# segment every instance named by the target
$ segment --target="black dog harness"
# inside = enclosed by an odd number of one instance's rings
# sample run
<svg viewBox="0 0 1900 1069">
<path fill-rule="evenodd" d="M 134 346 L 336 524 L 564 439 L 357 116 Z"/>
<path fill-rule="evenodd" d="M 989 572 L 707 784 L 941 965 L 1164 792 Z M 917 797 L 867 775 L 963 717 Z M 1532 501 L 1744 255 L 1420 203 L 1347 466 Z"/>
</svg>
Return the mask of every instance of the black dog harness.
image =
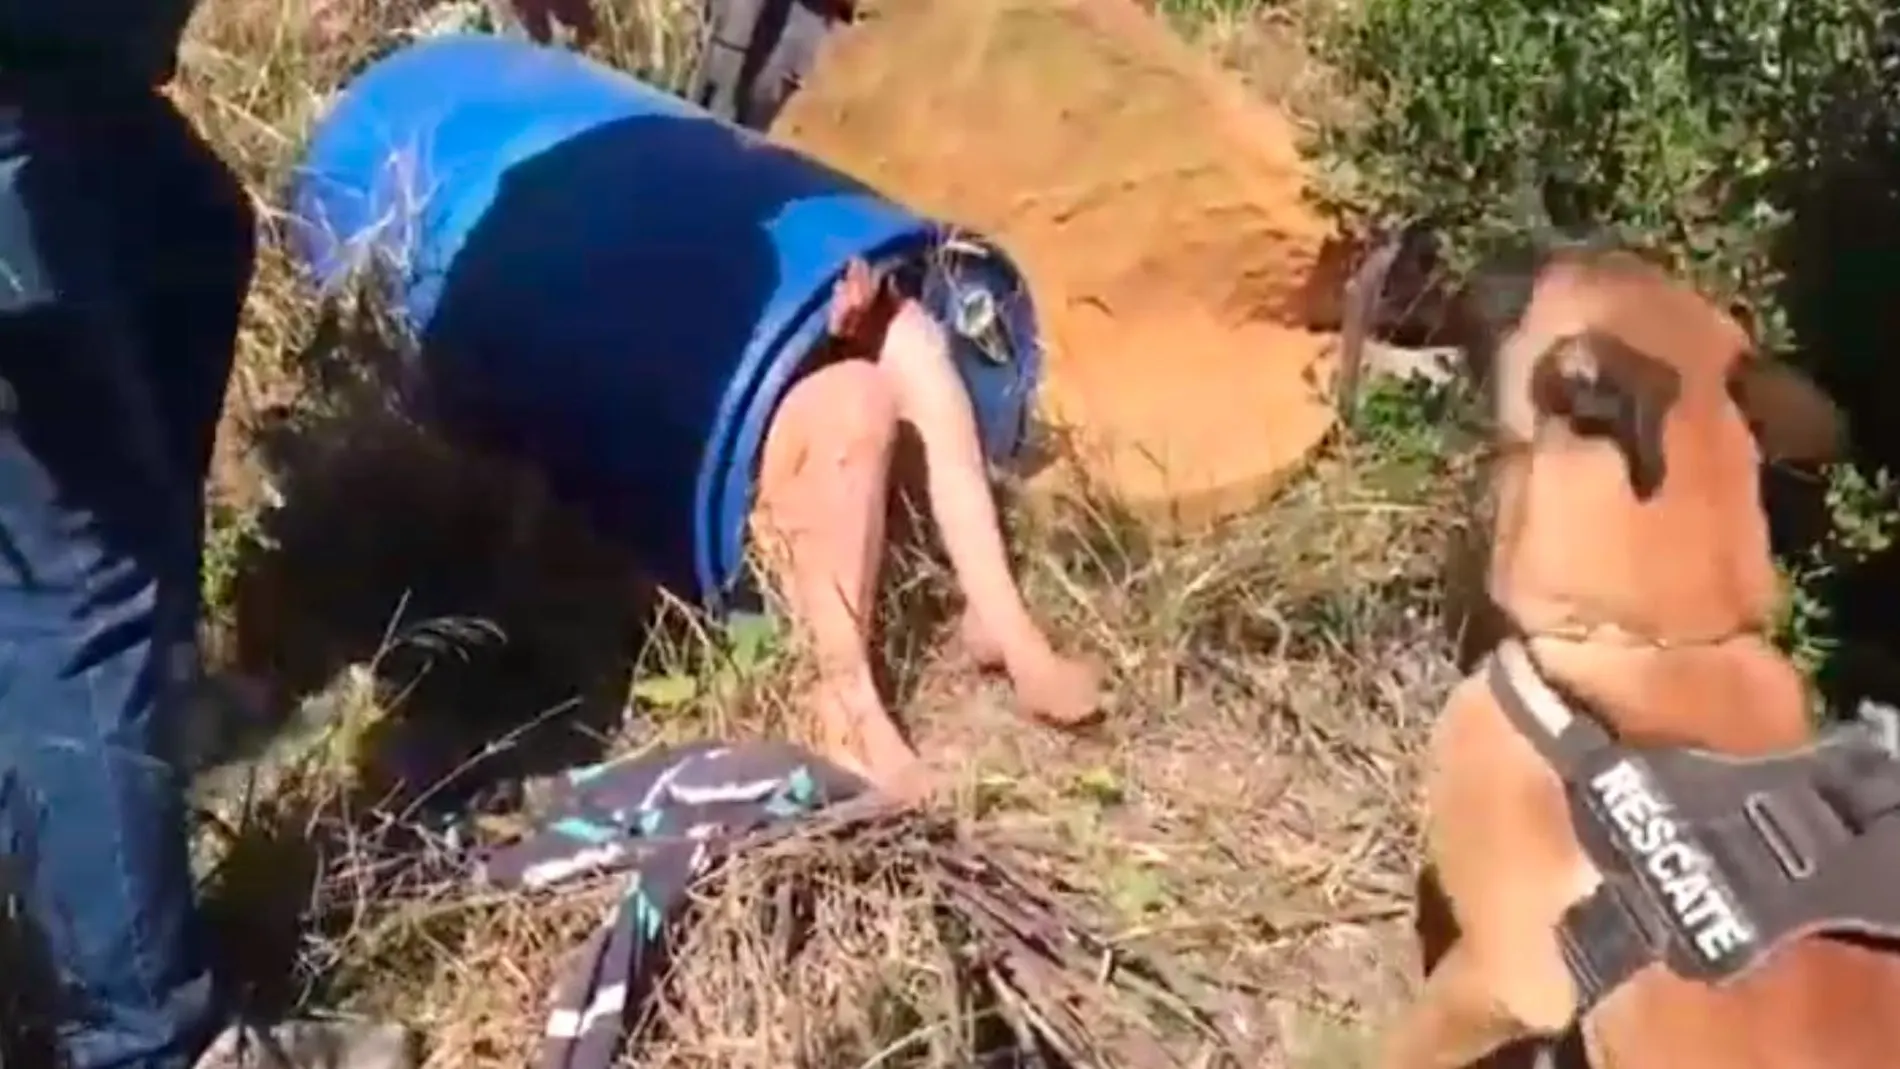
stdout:
<svg viewBox="0 0 1900 1069">
<path fill-rule="evenodd" d="M 1659 961 L 1682 977 L 1719 985 L 1743 975 L 1792 938 L 1823 933 L 1900 941 L 1900 765 L 1870 724 L 1841 724 L 1801 750 L 1759 758 L 1737 758 L 1684 747 L 1644 747 L 1620 743 L 1597 719 L 1581 714 L 1540 675 L 1523 643 L 1513 640 L 1500 645 L 1489 660 L 1488 681 L 1508 717 L 1563 778 L 1578 839 L 1603 879 L 1595 891 L 1569 909 L 1559 926 L 1563 954 L 1580 996 L 1578 1019 L 1643 968 Z"/>
</svg>

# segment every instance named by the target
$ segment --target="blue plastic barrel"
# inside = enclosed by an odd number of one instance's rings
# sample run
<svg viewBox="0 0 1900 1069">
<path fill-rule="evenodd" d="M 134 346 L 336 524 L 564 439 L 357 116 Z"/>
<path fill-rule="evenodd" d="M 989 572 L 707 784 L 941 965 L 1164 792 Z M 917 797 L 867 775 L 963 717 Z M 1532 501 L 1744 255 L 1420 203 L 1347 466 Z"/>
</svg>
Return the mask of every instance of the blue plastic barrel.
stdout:
<svg viewBox="0 0 1900 1069">
<path fill-rule="evenodd" d="M 317 128 L 291 193 L 301 259 L 324 285 L 340 284 L 372 265 L 416 338 L 422 387 L 432 418 L 532 463 L 662 581 L 718 605 L 742 578 L 747 519 L 765 429 L 777 404 L 824 333 L 830 288 L 853 257 L 913 274 L 929 306 L 962 329 L 952 332 L 990 459 L 1003 464 L 1019 451 L 1040 363 L 1034 311 L 1017 269 L 991 245 L 964 241 L 842 174 L 718 120 L 689 103 L 573 53 L 504 37 L 451 36 L 415 43 L 375 63 L 342 90 Z"/>
</svg>

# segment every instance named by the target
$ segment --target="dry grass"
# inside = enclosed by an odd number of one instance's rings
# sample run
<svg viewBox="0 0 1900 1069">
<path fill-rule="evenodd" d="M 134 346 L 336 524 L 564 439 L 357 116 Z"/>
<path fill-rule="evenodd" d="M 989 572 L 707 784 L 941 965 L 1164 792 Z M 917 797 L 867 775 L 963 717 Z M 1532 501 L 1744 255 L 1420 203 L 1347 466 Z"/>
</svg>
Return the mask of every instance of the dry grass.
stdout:
<svg viewBox="0 0 1900 1069">
<path fill-rule="evenodd" d="M 923 744 L 957 779 L 943 814 L 1040 882 L 1074 888 L 1060 899 L 1071 923 L 1087 922 L 1116 952 L 1160 960 L 1236 1043 L 1244 1064 L 1337 1067 L 1361 1064 L 1366 1038 L 1414 967 L 1407 937 L 1414 820 L 1411 777 L 1416 744 L 1452 677 L 1433 606 L 1431 556 L 1449 506 L 1439 499 L 1404 504 L 1372 488 L 1392 469 L 1349 456 L 1327 459 L 1270 511 L 1193 546 L 1148 546 L 1097 517 L 1065 516 L 1058 529 L 1023 532 L 1034 598 L 1065 634 L 1104 653 L 1118 672 L 1114 716 L 1099 736 L 1072 741 L 1024 725 L 1006 708 L 1007 691 L 933 655 L 930 633 L 893 635 L 908 714 Z M 614 892 L 604 887 L 535 900 L 478 894 L 442 863 L 406 799 L 345 790 L 362 755 L 345 744 L 309 750 L 253 811 L 222 888 L 249 886 L 259 893 L 217 899 L 247 946 L 264 932 L 303 932 L 295 957 L 304 986 L 276 998 L 414 1019 L 430 1031 L 436 1066 L 513 1065 L 529 1053 L 558 962 L 589 930 Z M 778 1066 L 967 1065 L 980 993 L 930 883 L 894 845 L 860 843 L 761 851 L 708 890 L 663 1022 L 668 1032 L 640 1064 Z M 788 720 L 785 678 L 773 670 L 705 703 L 647 713 L 614 744 L 627 749 L 671 738 L 775 733 Z M 790 882 L 816 889 L 811 941 L 785 969 L 759 907 Z M 323 737 L 334 741 L 391 704 L 360 671 L 340 682 Z M 259 844 L 290 846 L 307 873 L 307 892 L 284 895 L 285 860 Z M 1184 1065 L 1205 1046 L 1204 1037 L 1177 1027 L 1163 1037 Z M 920 561 L 908 597 L 941 581 Z"/>
<path fill-rule="evenodd" d="M 941 813 L 875 843 L 800 840 L 756 852 L 706 890 L 658 1041 L 641 1065 L 971 1065 L 980 987 L 916 845 L 921 829 L 950 827 L 1058 895 L 1067 923 L 1087 922 L 1114 952 L 1162 961 L 1231 1038 L 1244 1065 L 1360 1065 L 1366 1039 L 1413 969 L 1408 931 L 1415 748 L 1452 675 L 1435 605 L 1436 551 L 1455 512 L 1449 475 L 1427 455 L 1381 448 L 1334 451 L 1260 514 L 1186 544 L 1156 544 L 1104 505 L 1024 521 L 1018 537 L 1032 599 L 1067 642 L 1096 650 L 1116 671 L 1113 715 L 1098 735 L 1065 739 L 1018 722 L 1001 687 L 938 655 L 940 627 L 910 611 L 887 643 L 911 727 L 957 781 Z M 251 302 L 223 440 L 209 577 L 220 656 L 291 721 L 223 735 L 278 735 L 207 780 L 206 889 L 229 965 L 257 1007 L 398 1015 L 428 1032 L 431 1067 L 522 1065 L 537 1035 L 555 968 L 598 919 L 606 888 L 532 900 L 477 891 L 453 864 L 442 813 L 511 807 L 507 783 L 597 753 L 677 738 L 775 733 L 789 723 L 788 672 L 773 668 L 680 706 L 621 715 L 640 617 L 623 562 L 537 498 L 531 483 L 444 450 L 377 402 L 374 334 L 324 323 L 273 240 Z M 206 0 L 194 29 L 179 95 L 269 207 L 325 92 L 422 16 L 423 2 Z M 684 0 L 649 0 L 609 28 L 605 56 L 663 78 L 685 54 Z M 816 888 L 814 937 L 794 963 L 772 956 L 755 908 L 767 885 Z M 940 601 L 942 576 L 922 558 L 893 598 L 912 606 Z M 1095 1006 L 1100 1035 L 1126 1038 L 1132 1030 L 1134 999 Z M 1207 1037 L 1175 1021 L 1160 1041 L 1187 1065 Z M 1247 35 L 1226 4 L 1220 42 L 1232 49 Z"/>
<path fill-rule="evenodd" d="M 934 635 L 909 629 L 891 637 L 908 714 L 923 746 L 956 774 L 944 812 L 1037 879 L 1074 888 L 1061 902 L 1119 952 L 1162 961 L 1235 1042 L 1244 1064 L 1337 1067 L 1361 1064 L 1368 1034 L 1413 970 L 1408 918 L 1414 826 L 1411 776 L 1416 745 L 1452 676 L 1433 606 L 1432 575 L 1449 499 L 1378 490 L 1395 472 L 1383 459 L 1330 457 L 1271 509 L 1196 545 L 1152 546 L 1099 515 L 1072 515 L 1021 537 L 1035 601 L 1063 633 L 1105 654 L 1118 672 L 1114 716 L 1099 736 L 1073 741 L 1025 726 L 1008 711 L 1004 689 L 934 655 Z M 668 1033 L 640 1064 L 754 1066 L 968 1065 L 979 996 L 928 879 L 906 878 L 903 850 L 862 843 L 751 856 L 709 891 L 663 1021 Z M 340 788 L 360 758 L 335 745 L 317 749 L 251 818 L 251 841 L 270 828 L 299 850 L 323 842 L 305 894 L 285 895 L 275 879 L 261 901 L 237 899 L 231 931 L 303 931 L 296 958 L 305 987 L 278 997 L 410 1018 L 430 1030 L 436 1066 L 519 1064 L 529 1051 L 559 959 L 596 923 L 611 888 L 532 900 L 481 895 L 429 860 L 432 841 L 395 797 L 367 807 Z M 671 738 L 776 733 L 788 721 L 786 677 L 772 670 L 701 704 L 646 713 L 614 745 L 629 748 Z M 759 905 L 790 882 L 817 889 L 811 942 L 784 970 Z M 386 707 L 361 672 L 345 680 L 329 731 Z M 1205 1047 L 1204 1038 L 1179 1027 L 1163 1036 L 1183 1065 Z M 939 591 L 942 579 L 921 561 L 901 599 Z M 251 847 L 238 870 L 284 872 L 283 862 Z M 271 912 L 270 902 L 294 907 L 299 920 Z"/>
</svg>

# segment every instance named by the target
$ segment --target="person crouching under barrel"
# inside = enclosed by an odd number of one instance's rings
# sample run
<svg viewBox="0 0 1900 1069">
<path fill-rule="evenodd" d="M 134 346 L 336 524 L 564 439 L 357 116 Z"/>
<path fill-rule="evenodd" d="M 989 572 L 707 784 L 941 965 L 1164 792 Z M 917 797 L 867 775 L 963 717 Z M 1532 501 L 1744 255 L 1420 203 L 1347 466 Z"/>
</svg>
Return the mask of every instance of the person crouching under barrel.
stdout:
<svg viewBox="0 0 1900 1069">
<path fill-rule="evenodd" d="M 875 275 L 864 261 L 853 261 L 833 290 L 828 335 L 779 406 L 766 432 L 751 527 L 766 569 L 815 659 L 816 679 L 807 697 L 825 756 L 865 776 L 888 794 L 912 800 L 929 790 L 930 775 L 878 690 L 871 663 L 872 617 L 887 544 L 887 520 L 899 441 L 910 434 L 921 447 L 926 504 L 964 603 L 958 631 L 961 644 L 981 667 L 1006 671 L 1022 714 L 1053 726 L 1078 727 L 1098 716 L 1102 675 L 1098 665 L 1058 653 L 1027 607 L 1010 568 L 971 397 L 955 365 L 950 334 L 914 294 L 905 293 L 892 277 Z"/>
</svg>

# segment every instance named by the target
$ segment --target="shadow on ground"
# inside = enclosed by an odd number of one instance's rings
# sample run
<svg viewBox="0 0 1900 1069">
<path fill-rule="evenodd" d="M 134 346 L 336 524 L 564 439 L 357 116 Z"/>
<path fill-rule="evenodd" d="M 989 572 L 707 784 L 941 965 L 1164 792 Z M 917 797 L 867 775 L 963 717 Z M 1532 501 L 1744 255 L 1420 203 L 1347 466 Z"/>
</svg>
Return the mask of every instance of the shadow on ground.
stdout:
<svg viewBox="0 0 1900 1069">
<path fill-rule="evenodd" d="M 405 418 L 386 374 L 361 369 L 390 366 L 390 357 L 366 361 L 366 330 L 327 329 L 303 360 L 318 376 L 347 353 L 356 380 L 318 381 L 320 400 L 302 411 L 277 413 L 254 433 L 280 505 L 267 511 L 237 557 L 230 586 L 226 667 L 257 684 L 280 704 L 316 694 L 351 667 L 370 670 L 393 714 L 386 741 L 390 789 L 436 786 L 480 750 L 489 751 L 480 774 L 464 770 L 458 795 L 486 779 L 545 774 L 599 756 L 601 744 L 621 726 L 628 676 L 655 599 L 624 553 L 595 536 L 585 523 L 552 501 L 529 472 L 448 442 Z"/>
<path fill-rule="evenodd" d="M 404 417 L 398 351 L 368 312 L 338 308 L 296 364 L 306 387 L 295 409 L 271 413 L 249 431 L 275 505 L 228 547 L 214 658 L 223 676 L 244 681 L 243 723 L 224 715 L 206 757 L 221 768 L 204 778 L 226 803 L 226 850 L 206 889 L 207 907 L 230 974 L 252 1004 L 274 1009 L 309 998 L 310 948 L 343 903 L 325 902 L 320 885 L 342 857 L 391 870 L 361 874 L 365 886 L 408 877 L 436 851 L 425 830 L 445 818 L 514 799 L 521 781 L 599 759 L 624 726 L 627 684 L 656 600 L 625 554 L 593 535 L 588 525 L 550 500 L 536 480 L 513 466 L 445 441 Z"/>
</svg>

